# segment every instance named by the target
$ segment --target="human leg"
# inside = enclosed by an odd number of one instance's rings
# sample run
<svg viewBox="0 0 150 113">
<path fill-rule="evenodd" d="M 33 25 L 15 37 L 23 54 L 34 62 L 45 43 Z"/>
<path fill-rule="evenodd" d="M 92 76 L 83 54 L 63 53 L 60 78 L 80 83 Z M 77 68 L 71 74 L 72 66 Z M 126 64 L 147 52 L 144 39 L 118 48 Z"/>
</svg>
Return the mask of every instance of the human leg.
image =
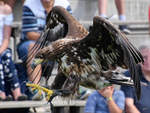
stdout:
<svg viewBox="0 0 150 113">
<path fill-rule="evenodd" d="M 18 98 L 18 97 L 22 96 L 21 90 L 20 87 L 19 80 L 17 75 L 17 71 L 14 64 L 12 60 L 11 50 L 9 49 L 7 49 L 2 55 L 2 64 L 4 68 L 3 69 L 3 70 L 5 77 L 6 84 L 9 84 L 11 90 L 14 98 L 16 101 Z"/>
<path fill-rule="evenodd" d="M 107 0 L 98 0 L 98 6 L 99 16 L 104 17 L 106 17 L 106 13 L 107 9 L 106 11 L 107 7 Z"/>
<path fill-rule="evenodd" d="M 21 99 L 24 100 L 28 99 L 27 98 L 27 96 L 23 95 L 21 92 L 21 91 L 20 87 L 18 87 L 14 89 L 13 88 L 12 92 L 14 100 L 21 100 L 19 98 L 21 97 L 25 99 Z"/>
<path fill-rule="evenodd" d="M 34 46 L 33 42 L 32 44 L 29 45 L 29 49 L 28 52 L 29 50 L 28 54 L 28 58 L 26 62 L 27 66 L 27 72 L 29 76 L 29 80 L 36 84 L 38 84 L 41 77 L 42 72 L 42 68 L 41 65 L 38 65 L 34 70 L 31 68 L 31 64 L 36 52 L 33 52 L 32 49 Z"/>
<path fill-rule="evenodd" d="M 149 35 L 150 33 L 150 6 L 149 4 L 148 14 L 149 26 Z"/>
<path fill-rule="evenodd" d="M 119 16 L 119 20 L 122 21 L 126 21 L 125 10 L 125 1 L 123 0 L 115 0 L 115 2 L 118 12 Z M 130 32 L 126 25 L 119 25 L 119 29 L 124 32 L 124 33 L 129 34 Z"/>
<path fill-rule="evenodd" d="M 33 59 L 35 54 L 33 50 L 31 49 L 34 47 L 35 41 L 27 41 L 25 42 L 24 42 L 18 46 L 17 51 L 20 59 L 26 64 L 27 72 L 27 73 L 29 80 L 33 82 L 34 83 L 38 83 L 40 79 L 41 75 L 41 67 L 40 65 L 35 68 L 34 71 L 33 71 L 31 67 L 32 59 Z"/>
<path fill-rule="evenodd" d="M 0 68 L 0 74 L 1 72 L 0 77 L 0 97 L 1 99 L 5 99 L 6 98 L 5 89 L 5 88 L 4 75 L 2 74 L 3 72 Z M 0 66 L 1 68 L 1 64 Z"/>
<path fill-rule="evenodd" d="M 5 99 L 6 97 L 5 90 L 5 86 L 4 75 L 2 61 L 0 56 L 0 97 L 1 99 Z"/>
<path fill-rule="evenodd" d="M 2 55 L 2 60 L 3 70 L 5 77 L 5 83 L 9 85 L 7 86 L 11 86 L 9 88 L 11 89 L 13 96 L 15 100 L 18 100 L 19 97 L 23 97 L 23 95 L 25 100 L 26 99 L 28 98 L 22 94 L 21 92 L 19 80 L 17 75 L 17 71 L 14 64 L 12 60 L 12 54 L 10 49 L 8 49 L 4 51 Z"/>
<path fill-rule="evenodd" d="M 115 3 L 118 11 L 119 17 L 119 18 L 121 21 L 125 21 L 126 20 L 125 13 L 125 1 L 123 0 L 115 0 Z"/>
</svg>

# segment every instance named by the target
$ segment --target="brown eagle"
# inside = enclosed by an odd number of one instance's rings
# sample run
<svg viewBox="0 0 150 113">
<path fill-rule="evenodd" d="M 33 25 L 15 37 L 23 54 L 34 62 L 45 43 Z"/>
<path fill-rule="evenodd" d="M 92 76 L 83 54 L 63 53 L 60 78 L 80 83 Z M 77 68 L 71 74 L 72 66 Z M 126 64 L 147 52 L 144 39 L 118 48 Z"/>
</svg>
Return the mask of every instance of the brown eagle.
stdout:
<svg viewBox="0 0 150 113">
<path fill-rule="evenodd" d="M 56 61 L 58 64 L 58 73 L 51 87 L 53 89 L 59 89 L 70 90 L 73 94 L 79 86 L 77 85 L 82 85 L 90 88 L 99 89 L 99 83 L 102 82 L 102 77 L 109 81 L 113 83 L 120 84 L 124 84 L 128 85 L 131 82 L 124 78 L 118 76 L 121 74 L 115 74 L 114 71 L 118 66 L 124 69 L 129 69 L 131 75 L 131 80 L 133 80 L 137 95 L 138 98 L 140 98 L 140 85 L 139 74 L 136 67 L 137 64 L 143 62 L 143 58 L 139 51 L 130 43 L 126 36 L 122 33 L 109 21 L 103 18 L 96 16 L 93 19 L 93 24 L 89 32 L 71 15 L 62 7 L 57 6 L 53 7 L 47 18 L 47 24 L 44 31 L 36 45 L 40 45 L 40 49 L 38 50 L 32 63 L 33 68 L 39 64 L 44 63 L 48 61 Z"/>
</svg>

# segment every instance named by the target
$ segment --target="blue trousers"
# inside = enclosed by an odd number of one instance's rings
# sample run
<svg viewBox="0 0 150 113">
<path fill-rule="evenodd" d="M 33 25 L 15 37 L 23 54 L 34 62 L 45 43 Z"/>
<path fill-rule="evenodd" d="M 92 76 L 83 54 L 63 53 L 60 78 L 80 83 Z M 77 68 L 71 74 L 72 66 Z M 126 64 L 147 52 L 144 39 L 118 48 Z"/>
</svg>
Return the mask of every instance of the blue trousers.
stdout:
<svg viewBox="0 0 150 113">
<path fill-rule="evenodd" d="M 18 76 L 17 75 L 17 71 L 14 64 L 12 60 L 12 56 L 11 49 L 6 49 L 0 56 L 0 91 L 5 92 L 8 90 L 14 90 L 16 88 L 20 87 L 19 82 Z"/>
</svg>

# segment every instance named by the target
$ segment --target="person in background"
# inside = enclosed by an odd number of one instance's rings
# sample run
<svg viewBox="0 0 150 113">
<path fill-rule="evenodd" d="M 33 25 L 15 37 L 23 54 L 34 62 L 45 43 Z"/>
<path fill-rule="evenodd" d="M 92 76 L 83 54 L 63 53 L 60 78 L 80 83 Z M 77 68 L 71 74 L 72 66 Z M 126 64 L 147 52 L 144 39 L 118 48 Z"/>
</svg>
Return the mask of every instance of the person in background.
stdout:
<svg viewBox="0 0 150 113">
<path fill-rule="evenodd" d="M 10 41 L 11 29 L 11 25 L 13 21 L 13 16 L 11 7 L 5 3 L 5 0 L 0 0 L 0 100 L 7 100 L 8 92 L 10 91 L 8 91 L 10 88 L 14 100 L 25 100 L 27 97 L 21 93 L 20 85 L 19 82 L 16 69 L 14 64 L 12 60 L 12 56 L 11 49 L 8 48 L 9 43 Z"/>
<path fill-rule="evenodd" d="M 64 0 L 67 5 L 60 4 L 62 3 L 61 0 L 55 0 L 57 1 L 51 0 L 25 0 L 23 8 L 22 23 L 22 34 L 20 44 L 18 46 L 18 53 L 19 57 L 23 62 L 27 62 L 28 57 L 32 52 L 31 50 L 35 43 L 38 39 L 39 38 L 41 33 L 44 29 L 46 23 L 46 19 L 47 15 L 50 11 L 54 5 L 57 6 L 59 5 L 65 7 L 63 8 L 67 8 L 71 13 L 71 10 L 69 2 L 66 1 L 68 0 Z M 40 65 L 36 67 L 35 71 L 31 74 L 32 68 L 29 66 L 27 66 L 27 70 L 29 78 L 29 80 L 35 82 L 33 83 L 38 83 L 40 79 L 41 75 L 41 71 L 39 71 L 37 70 L 41 70 L 41 66 Z M 30 61 L 29 65 L 32 63 Z M 35 81 L 34 79 L 36 75 L 36 77 Z M 29 60 L 31 61 L 33 60 Z M 38 76 L 37 73 L 38 72 Z"/>
<path fill-rule="evenodd" d="M 46 18 L 48 14 L 51 10 L 54 5 L 60 5 L 62 6 L 64 4 L 60 4 L 62 0 L 56 0 L 56 2 L 55 4 L 55 0 L 25 0 L 23 7 L 22 20 L 22 34 L 20 42 L 17 48 L 18 55 L 21 60 L 25 63 L 26 63 L 27 73 L 29 80 L 36 84 L 40 82 L 39 81 L 41 77 L 42 73 L 42 69 L 41 65 L 37 66 L 34 71 L 32 70 L 31 65 L 32 59 L 31 59 L 27 56 L 30 56 L 32 53 L 33 57 L 34 57 L 34 53 L 33 55 L 32 48 L 33 48 L 35 43 L 39 38 L 42 32 L 43 31 L 46 24 Z M 69 7 L 65 5 L 64 8 L 68 8 L 68 10 L 70 9 Z M 63 0 L 65 1 L 67 0 Z M 65 3 L 67 3 L 66 1 Z M 29 59 L 31 60 L 28 60 Z"/>
<path fill-rule="evenodd" d="M 32 72 L 31 74 L 32 70 L 30 65 L 32 61 L 33 60 L 27 60 L 29 55 L 33 53 L 32 52 L 31 50 L 35 43 L 38 39 L 39 38 L 41 33 L 44 29 L 44 27 L 46 23 L 46 17 L 49 12 L 52 8 L 54 4 L 54 0 L 25 0 L 23 7 L 22 20 L 22 34 L 19 46 L 18 47 L 18 54 L 20 59 L 27 63 L 29 61 L 31 61 L 28 63 L 27 70 L 28 76 L 30 81 L 33 81 L 34 83 L 38 83 L 40 79 L 41 73 L 41 67 L 40 65 L 35 69 L 33 73 Z M 36 78 L 35 80 L 33 79 Z M 36 76 L 38 77 L 35 77 Z"/>
<path fill-rule="evenodd" d="M 148 16 L 149 28 L 149 35 L 150 33 L 150 6 L 149 4 L 148 12 Z"/>
<path fill-rule="evenodd" d="M 125 100 L 126 110 L 125 108 L 126 113 L 149 113 L 150 111 L 150 103 L 149 105 L 150 99 L 149 97 L 150 93 L 150 46 L 144 45 L 142 45 L 139 49 L 141 53 L 142 54 L 144 59 L 144 63 L 137 66 L 138 70 L 138 72 L 139 72 L 141 76 L 140 75 L 141 87 L 141 95 L 140 100 L 137 99 L 134 87 L 125 86 L 121 86 L 121 90 L 123 90 L 125 94 L 126 99 Z M 130 76 L 130 74 L 128 71 L 126 72 L 125 73 L 126 76 Z"/>
<path fill-rule="evenodd" d="M 124 22 L 125 20 L 126 22 L 125 9 L 125 1 L 123 0 L 115 0 L 115 2 L 119 16 L 119 20 Z M 98 0 L 98 6 L 99 16 L 106 18 L 107 18 L 107 14 L 106 16 L 107 12 L 106 13 L 107 9 L 107 0 Z M 129 28 L 128 30 L 126 25 L 119 25 L 119 29 L 125 33 L 128 34 L 130 33 Z"/>
<path fill-rule="evenodd" d="M 125 98 L 124 93 L 120 90 L 116 90 L 114 89 L 114 85 L 112 85 L 108 83 L 104 83 L 101 89 L 99 90 L 94 91 L 90 96 L 89 95 L 85 106 L 84 113 L 122 113 L 124 109 L 125 103 Z"/>
</svg>

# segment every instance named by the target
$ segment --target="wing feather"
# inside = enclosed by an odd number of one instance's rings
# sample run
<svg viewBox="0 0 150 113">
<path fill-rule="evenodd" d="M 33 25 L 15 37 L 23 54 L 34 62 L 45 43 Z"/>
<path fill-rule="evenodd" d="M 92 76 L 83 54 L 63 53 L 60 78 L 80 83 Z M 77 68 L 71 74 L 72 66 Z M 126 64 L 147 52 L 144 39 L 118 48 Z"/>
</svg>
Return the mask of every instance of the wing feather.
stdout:
<svg viewBox="0 0 150 113">
<path fill-rule="evenodd" d="M 96 83 L 92 78 L 96 77 L 96 75 L 91 76 L 87 76 L 94 73 L 100 76 L 102 75 L 103 71 L 110 71 L 112 68 L 112 66 L 119 66 L 123 68 L 128 68 L 131 73 L 131 78 L 133 79 L 138 99 L 140 96 L 140 83 L 139 74 L 137 71 L 136 65 L 141 62 L 143 62 L 143 58 L 139 51 L 133 46 L 125 36 L 108 21 L 102 18 L 98 17 L 94 17 L 93 24 L 93 26 L 89 34 L 88 33 L 85 29 L 80 29 L 84 27 L 82 26 L 77 22 L 77 26 L 73 25 L 76 23 L 74 23 L 75 19 L 68 21 L 68 32 L 64 38 L 51 43 L 49 46 L 42 49 L 36 54 L 36 58 L 42 58 L 52 60 L 57 60 L 59 66 L 62 73 L 69 77 L 70 75 L 77 76 L 84 81 L 85 80 L 89 81 L 91 80 L 91 83 L 95 84 Z M 67 17 L 65 16 L 66 19 L 72 18 L 72 16 Z M 75 80 L 75 84 L 80 82 Z M 57 9 L 57 11 L 60 11 Z M 98 80 L 97 77 L 96 80 Z"/>
<path fill-rule="evenodd" d="M 139 75 L 136 68 L 136 64 L 139 63 L 143 62 L 143 60 L 142 56 L 134 46 L 129 42 L 127 38 L 108 21 L 104 19 L 99 17 L 95 17 L 93 21 L 93 27 L 89 35 L 87 36 L 90 38 L 86 38 L 89 40 L 89 45 L 87 46 L 91 46 L 94 47 L 93 44 L 91 44 L 90 40 L 96 40 L 94 45 L 101 44 L 99 49 L 98 47 L 98 50 L 101 55 L 101 53 L 102 49 L 104 53 L 102 54 L 106 54 L 107 57 L 105 58 L 108 60 L 105 60 L 109 66 L 112 63 L 116 63 L 117 66 L 121 66 L 121 68 L 123 64 L 124 65 L 128 67 L 130 72 L 131 72 L 131 78 L 133 79 L 137 94 L 138 99 L 140 96 L 140 82 Z M 113 53 L 119 56 L 115 59 L 109 54 L 112 54 Z M 117 62 L 113 61 L 116 60 L 117 60 Z M 103 60 L 105 59 L 101 59 L 99 60 Z M 109 67 L 108 65 L 107 67 Z"/>
</svg>

